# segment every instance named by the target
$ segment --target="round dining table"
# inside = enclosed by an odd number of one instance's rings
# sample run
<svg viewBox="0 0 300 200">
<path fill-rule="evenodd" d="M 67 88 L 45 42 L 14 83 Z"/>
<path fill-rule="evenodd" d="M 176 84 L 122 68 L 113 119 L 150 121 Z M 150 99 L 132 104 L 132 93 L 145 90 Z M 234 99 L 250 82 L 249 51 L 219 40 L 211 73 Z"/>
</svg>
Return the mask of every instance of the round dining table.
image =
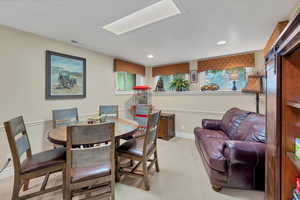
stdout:
<svg viewBox="0 0 300 200">
<path fill-rule="evenodd" d="M 108 119 L 107 122 L 115 122 L 115 139 L 118 147 L 119 140 L 131 137 L 138 128 L 138 126 L 139 126 L 137 122 L 129 119 L 121 118 L 116 118 L 114 119 Z M 52 143 L 57 145 L 61 145 L 66 146 L 67 134 L 67 127 L 58 127 L 53 129 L 48 132 L 48 140 Z M 88 124 L 87 120 L 86 122 L 82 122 L 72 123 L 72 125 L 77 125 Z"/>
</svg>

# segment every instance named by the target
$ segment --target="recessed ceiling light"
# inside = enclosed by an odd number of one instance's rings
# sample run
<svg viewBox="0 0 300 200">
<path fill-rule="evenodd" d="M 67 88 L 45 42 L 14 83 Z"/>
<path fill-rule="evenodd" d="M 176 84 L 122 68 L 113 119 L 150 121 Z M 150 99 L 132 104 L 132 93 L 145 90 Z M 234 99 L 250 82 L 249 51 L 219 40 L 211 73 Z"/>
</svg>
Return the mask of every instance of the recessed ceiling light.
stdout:
<svg viewBox="0 0 300 200">
<path fill-rule="evenodd" d="M 222 46 L 220 45 L 225 45 L 227 42 L 224 40 L 220 40 L 222 41 L 219 41 L 218 40 L 217 45 Z"/>
<path fill-rule="evenodd" d="M 173 1 L 174 0 L 162 0 L 145 8 L 135 12 L 127 16 L 109 24 L 102 27 L 102 28 L 115 34 L 118 35 L 131 31 L 162 20 L 182 13 L 180 11 L 179 9 Z"/>
<path fill-rule="evenodd" d="M 154 58 L 154 55 L 151 54 L 146 56 L 150 59 Z"/>
</svg>

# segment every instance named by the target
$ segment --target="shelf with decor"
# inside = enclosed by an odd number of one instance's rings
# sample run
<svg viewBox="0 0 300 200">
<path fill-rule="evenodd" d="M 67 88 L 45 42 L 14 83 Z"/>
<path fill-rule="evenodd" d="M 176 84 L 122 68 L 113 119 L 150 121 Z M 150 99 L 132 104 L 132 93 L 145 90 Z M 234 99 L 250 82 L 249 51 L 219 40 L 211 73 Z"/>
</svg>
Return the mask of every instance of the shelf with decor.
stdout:
<svg viewBox="0 0 300 200">
<path fill-rule="evenodd" d="M 300 160 L 296 157 L 295 153 L 291 152 L 287 152 L 287 156 L 295 167 L 300 171 Z"/>
</svg>

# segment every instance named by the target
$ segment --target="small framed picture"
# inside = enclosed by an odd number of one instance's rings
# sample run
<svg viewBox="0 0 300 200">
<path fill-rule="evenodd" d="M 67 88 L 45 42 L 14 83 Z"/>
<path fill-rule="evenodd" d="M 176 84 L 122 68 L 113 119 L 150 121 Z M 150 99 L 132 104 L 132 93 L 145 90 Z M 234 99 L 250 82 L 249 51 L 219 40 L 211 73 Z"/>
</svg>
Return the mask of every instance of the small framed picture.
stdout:
<svg viewBox="0 0 300 200">
<path fill-rule="evenodd" d="M 193 83 L 197 83 L 198 81 L 198 71 L 197 70 L 194 70 L 190 71 L 190 82 Z"/>
<path fill-rule="evenodd" d="M 46 51 L 46 99 L 64 99 L 85 98 L 86 96 L 86 59 L 69 55 L 59 53 L 50 51 Z"/>
</svg>

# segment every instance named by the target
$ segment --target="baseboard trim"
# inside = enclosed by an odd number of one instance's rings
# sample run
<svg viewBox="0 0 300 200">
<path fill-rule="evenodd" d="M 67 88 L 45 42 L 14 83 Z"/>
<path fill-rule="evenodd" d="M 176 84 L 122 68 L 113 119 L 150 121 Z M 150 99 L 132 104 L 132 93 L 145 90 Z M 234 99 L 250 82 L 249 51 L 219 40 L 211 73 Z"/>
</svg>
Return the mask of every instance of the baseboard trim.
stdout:
<svg viewBox="0 0 300 200">
<path fill-rule="evenodd" d="M 194 134 L 193 133 L 183 132 L 176 132 L 176 137 L 188 139 L 193 139 L 194 141 L 195 137 L 194 139 Z"/>
<path fill-rule="evenodd" d="M 9 167 L 7 168 L 1 173 L 0 174 L 0 180 L 2 180 L 9 177 L 13 176 L 14 172 L 13 167 Z"/>
</svg>

